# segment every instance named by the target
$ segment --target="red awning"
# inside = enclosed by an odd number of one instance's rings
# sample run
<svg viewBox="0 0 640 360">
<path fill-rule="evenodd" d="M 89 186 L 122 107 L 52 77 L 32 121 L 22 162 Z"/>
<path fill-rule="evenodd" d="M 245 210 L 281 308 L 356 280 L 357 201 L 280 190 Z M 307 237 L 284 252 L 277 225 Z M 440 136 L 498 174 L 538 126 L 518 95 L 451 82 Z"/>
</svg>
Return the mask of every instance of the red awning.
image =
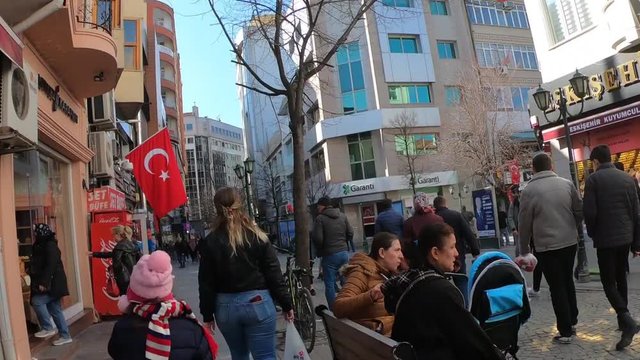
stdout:
<svg viewBox="0 0 640 360">
<path fill-rule="evenodd" d="M 18 37 L 4 20 L 0 16 L 0 51 L 8 58 L 19 67 L 23 68 L 23 54 L 22 50 L 24 45 Z"/>
</svg>

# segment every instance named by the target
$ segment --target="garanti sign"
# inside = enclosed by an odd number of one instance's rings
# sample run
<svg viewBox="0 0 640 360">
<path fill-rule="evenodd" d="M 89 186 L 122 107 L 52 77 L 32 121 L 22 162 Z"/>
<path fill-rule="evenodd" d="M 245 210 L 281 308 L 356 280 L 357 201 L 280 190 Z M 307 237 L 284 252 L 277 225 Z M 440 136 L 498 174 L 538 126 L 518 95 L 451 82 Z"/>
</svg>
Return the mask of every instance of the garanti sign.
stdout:
<svg viewBox="0 0 640 360">
<path fill-rule="evenodd" d="M 405 176 L 395 175 L 397 176 L 380 177 L 336 184 L 332 194 L 333 197 L 345 197 L 369 194 L 406 189 L 410 189 L 408 178 Z M 456 184 L 458 180 L 456 171 L 445 171 L 439 172 L 420 174 L 416 174 L 416 184 L 418 188 L 425 187 L 434 187 L 446 185 Z"/>
<path fill-rule="evenodd" d="M 584 113 L 598 109 L 632 97 L 640 95 L 640 53 L 620 53 L 578 70 L 583 74 L 589 77 L 589 93 L 584 99 Z M 580 109 L 580 100 L 569 83 L 569 79 L 573 76 L 573 72 L 541 86 L 551 92 L 553 99 L 551 106 L 546 112 L 550 120 L 554 120 L 559 116 L 558 107 L 558 102 L 561 90 L 566 96 L 569 113 L 578 113 Z M 543 127 L 550 124 L 545 118 L 543 112 L 538 109 L 532 95 L 536 89 L 532 89 L 529 93 L 529 107 L 531 114 L 537 116 L 539 123 Z"/>
</svg>

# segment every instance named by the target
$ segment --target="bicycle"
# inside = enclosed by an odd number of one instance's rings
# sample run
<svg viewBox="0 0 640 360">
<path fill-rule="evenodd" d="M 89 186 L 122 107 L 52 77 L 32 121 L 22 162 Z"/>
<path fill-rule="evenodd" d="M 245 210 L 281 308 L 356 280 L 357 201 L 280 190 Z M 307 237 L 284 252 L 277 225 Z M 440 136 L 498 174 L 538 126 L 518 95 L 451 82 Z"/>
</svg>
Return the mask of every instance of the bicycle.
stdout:
<svg viewBox="0 0 640 360">
<path fill-rule="evenodd" d="M 297 267 L 294 263 L 295 256 L 287 256 L 286 268 L 284 275 L 286 285 L 292 297 L 293 308 L 294 312 L 294 324 L 302 339 L 309 354 L 314 349 L 316 334 L 316 321 L 314 311 L 314 307 L 311 292 L 302 285 L 301 277 L 309 276 L 313 282 L 313 274 L 308 270 Z"/>
</svg>

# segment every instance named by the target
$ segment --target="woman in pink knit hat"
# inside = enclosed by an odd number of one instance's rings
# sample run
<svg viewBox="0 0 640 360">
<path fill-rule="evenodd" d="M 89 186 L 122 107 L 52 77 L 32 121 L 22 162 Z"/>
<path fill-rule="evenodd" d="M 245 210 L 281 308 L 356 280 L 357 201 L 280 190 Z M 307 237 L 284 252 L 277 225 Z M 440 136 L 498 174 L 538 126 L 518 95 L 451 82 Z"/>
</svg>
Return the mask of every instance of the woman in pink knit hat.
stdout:
<svg viewBox="0 0 640 360">
<path fill-rule="evenodd" d="M 119 298 L 118 306 L 125 315 L 114 326 L 108 347 L 109 355 L 116 360 L 136 360 L 140 359 L 163 360 L 215 360 L 218 347 L 210 332 L 205 329 L 197 319 L 186 302 L 176 300 L 172 293 L 173 279 L 170 255 L 163 251 L 156 251 L 149 255 L 144 255 L 133 268 L 127 293 Z"/>
</svg>

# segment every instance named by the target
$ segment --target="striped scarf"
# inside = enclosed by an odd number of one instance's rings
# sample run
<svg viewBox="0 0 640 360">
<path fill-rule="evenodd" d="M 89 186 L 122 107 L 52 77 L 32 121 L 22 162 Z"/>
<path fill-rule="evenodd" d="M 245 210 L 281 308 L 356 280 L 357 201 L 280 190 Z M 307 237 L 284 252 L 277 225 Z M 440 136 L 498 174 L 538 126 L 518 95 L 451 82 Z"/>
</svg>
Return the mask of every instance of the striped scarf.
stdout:
<svg viewBox="0 0 640 360">
<path fill-rule="evenodd" d="M 146 342 L 145 358 L 149 360 L 169 360 L 171 349 L 171 341 L 169 319 L 182 317 L 190 319 L 197 323 L 201 327 L 205 337 L 209 345 L 213 359 L 217 358 L 216 357 L 218 346 L 210 332 L 205 329 L 195 316 L 187 303 L 182 300 L 169 299 L 165 301 L 157 303 L 136 304 L 133 309 L 133 313 L 149 321 Z"/>
</svg>

